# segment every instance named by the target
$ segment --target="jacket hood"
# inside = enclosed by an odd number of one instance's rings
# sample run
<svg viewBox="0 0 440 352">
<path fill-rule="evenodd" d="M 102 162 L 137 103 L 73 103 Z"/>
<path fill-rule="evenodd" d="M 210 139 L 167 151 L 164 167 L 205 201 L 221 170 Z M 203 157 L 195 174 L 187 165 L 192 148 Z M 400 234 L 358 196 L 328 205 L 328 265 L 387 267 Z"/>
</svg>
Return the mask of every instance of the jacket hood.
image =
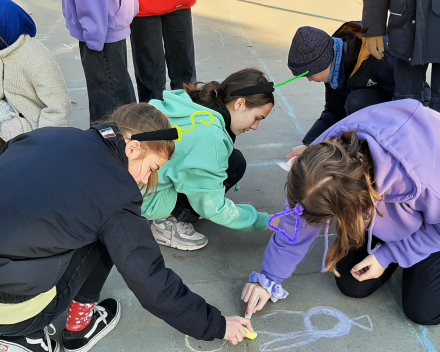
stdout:
<svg viewBox="0 0 440 352">
<path fill-rule="evenodd" d="M 357 132 L 359 139 L 367 142 L 375 164 L 375 176 L 377 189 L 384 198 L 384 202 L 403 202 L 408 201 L 419 196 L 423 189 L 427 188 L 427 183 L 434 171 L 436 151 L 432 149 L 435 144 L 436 133 L 439 134 L 440 121 L 437 116 L 428 119 L 427 115 L 436 115 L 433 111 L 424 107 L 419 101 L 407 99 L 375 105 L 359 111 L 342 120 L 321 135 L 313 144 L 317 144 L 330 138 L 339 137 L 346 131 L 353 130 Z M 418 149 L 419 153 L 413 153 L 413 149 Z"/>
<path fill-rule="evenodd" d="M 150 104 L 157 108 L 168 117 L 173 125 L 176 124 L 181 127 L 184 128 L 188 127 L 192 125 L 191 116 L 195 113 L 202 111 L 205 111 L 215 116 L 214 122 L 211 124 L 225 131 L 232 144 L 233 142 L 226 129 L 225 122 L 221 113 L 193 102 L 188 94 L 183 90 L 175 90 L 173 91 L 163 91 L 163 101 L 155 100 L 150 100 L 149 104 Z M 200 114 L 194 118 L 196 126 L 202 124 L 202 122 L 200 121 L 211 122 L 211 117 L 204 114 Z M 179 119 L 178 121 L 174 119 Z"/>
<path fill-rule="evenodd" d="M 14 44 L 21 35 L 27 34 L 33 37 L 36 35 L 36 26 L 33 20 L 21 7 L 11 0 L 0 0 L 0 8 L 2 9 L 0 12 L 0 35 L 3 40 L 0 40 L 0 51 Z"/>
</svg>

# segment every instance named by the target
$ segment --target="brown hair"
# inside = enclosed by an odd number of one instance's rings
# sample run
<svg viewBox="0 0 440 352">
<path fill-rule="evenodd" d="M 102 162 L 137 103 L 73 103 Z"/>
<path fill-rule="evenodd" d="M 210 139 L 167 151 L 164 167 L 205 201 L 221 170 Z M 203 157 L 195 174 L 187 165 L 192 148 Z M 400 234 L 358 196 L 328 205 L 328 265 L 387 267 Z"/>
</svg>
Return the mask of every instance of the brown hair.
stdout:
<svg viewBox="0 0 440 352">
<path fill-rule="evenodd" d="M 100 121 L 98 123 L 114 124 L 118 127 L 122 135 L 126 139 L 131 140 L 131 136 L 135 134 L 160 130 L 171 128 L 171 123 L 165 115 L 153 106 L 146 103 L 134 103 L 121 106 L 114 111 L 106 120 Z M 167 159 L 171 158 L 175 149 L 174 141 L 166 140 L 161 141 L 140 141 L 141 147 L 144 151 L 143 157 L 149 153 L 153 153 Z M 146 188 L 145 196 L 157 187 L 158 179 L 158 174 L 155 170 L 149 177 L 148 185 L 142 185 L 141 191 Z"/>
<path fill-rule="evenodd" d="M 247 68 L 234 73 L 229 76 L 221 83 L 216 81 L 212 81 L 208 83 L 198 82 L 184 85 L 185 90 L 191 98 L 193 102 L 209 108 L 219 103 L 226 105 L 237 100 L 241 96 L 231 96 L 231 93 L 239 89 L 262 84 L 268 83 L 267 79 L 261 71 L 251 68 Z M 245 104 L 247 108 L 253 108 L 275 103 L 273 93 L 265 93 L 241 97 L 245 99 Z"/>
<path fill-rule="evenodd" d="M 374 163 L 369 150 L 367 142 L 360 142 L 355 131 L 347 131 L 339 138 L 332 138 L 317 145 L 309 146 L 298 158 L 293 164 L 288 176 L 288 180 L 286 185 L 288 202 L 291 208 L 300 202 L 306 211 L 330 215 L 321 217 L 304 212 L 303 217 L 308 224 L 321 224 L 336 218 L 337 222 L 337 237 L 327 256 L 326 271 L 332 271 L 339 276 L 334 265 L 347 255 L 350 249 L 361 247 L 365 241 L 365 223 L 371 224 L 373 211 L 376 211 L 378 215 L 383 216 L 378 210 L 375 203 L 382 198 L 374 187 Z"/>
</svg>

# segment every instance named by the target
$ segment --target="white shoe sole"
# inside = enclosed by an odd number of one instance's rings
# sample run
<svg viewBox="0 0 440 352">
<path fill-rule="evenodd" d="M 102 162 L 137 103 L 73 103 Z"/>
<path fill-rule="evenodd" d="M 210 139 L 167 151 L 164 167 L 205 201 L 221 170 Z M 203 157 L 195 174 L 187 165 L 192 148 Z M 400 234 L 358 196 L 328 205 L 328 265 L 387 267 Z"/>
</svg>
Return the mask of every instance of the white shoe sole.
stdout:
<svg viewBox="0 0 440 352">
<path fill-rule="evenodd" d="M 156 232 L 155 234 L 154 232 L 154 237 L 157 243 L 160 245 L 173 248 L 184 251 L 189 251 L 196 250 L 200 249 L 204 247 L 208 244 L 208 239 L 204 244 L 200 245 L 196 245 L 192 246 L 182 245 L 173 241 L 170 240 L 162 236 Z"/>
<path fill-rule="evenodd" d="M 4 341 L 0 340 L 0 344 L 3 344 L 8 346 L 8 349 L 5 351 L 12 352 L 24 352 L 22 351 L 28 352 L 32 352 L 32 351 L 26 348 L 21 345 L 16 344 L 12 342 Z M 57 340 L 57 343 L 53 352 L 60 352 L 60 345 Z"/>
<path fill-rule="evenodd" d="M 71 350 L 64 348 L 65 352 L 87 352 L 93 348 L 98 342 L 115 328 L 119 321 L 121 316 L 121 307 L 119 302 L 117 302 L 117 311 L 114 320 L 97 334 L 87 345 L 83 347 L 78 349 Z"/>
</svg>

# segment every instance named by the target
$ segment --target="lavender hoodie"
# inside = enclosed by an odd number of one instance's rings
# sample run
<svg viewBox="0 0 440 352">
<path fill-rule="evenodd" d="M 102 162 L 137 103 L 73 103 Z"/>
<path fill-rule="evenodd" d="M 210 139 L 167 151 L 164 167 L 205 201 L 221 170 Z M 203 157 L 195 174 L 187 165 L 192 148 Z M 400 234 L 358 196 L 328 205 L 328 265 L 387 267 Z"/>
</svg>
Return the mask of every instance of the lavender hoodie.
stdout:
<svg viewBox="0 0 440 352">
<path fill-rule="evenodd" d="M 360 139 L 367 141 L 375 164 L 376 185 L 380 194 L 384 196 L 384 200 L 378 203 L 378 208 L 384 217 L 376 216 L 374 225 L 368 232 L 385 242 L 374 254 L 381 265 L 386 268 L 392 263 L 397 263 L 405 269 L 427 258 L 430 254 L 440 251 L 440 136 L 440 114 L 421 105 L 418 101 L 407 99 L 376 105 L 362 110 L 342 120 L 323 133 L 313 144 L 317 144 L 332 137 L 339 137 L 344 131 L 355 130 Z M 251 282 L 258 282 L 255 276 L 262 276 L 259 281 L 266 281 L 266 286 L 277 287 L 280 292 L 282 281 L 291 276 L 299 262 L 303 259 L 312 243 L 318 236 L 321 229 L 308 224 L 301 218 L 298 240 L 295 244 L 291 244 L 280 233 L 275 233 L 268 245 L 262 265 L 262 272 L 266 278 L 260 274 L 252 273 Z M 295 231 L 295 213 L 281 218 L 279 226 L 292 237 Z M 286 203 L 284 210 L 289 208 Z"/>
<path fill-rule="evenodd" d="M 105 43 L 113 43 L 127 38 L 130 34 L 130 24 L 139 11 L 139 0 L 62 0 L 64 16 L 66 20 L 66 25 L 72 36 L 86 43 L 89 49 L 97 51 L 102 51 Z"/>
</svg>

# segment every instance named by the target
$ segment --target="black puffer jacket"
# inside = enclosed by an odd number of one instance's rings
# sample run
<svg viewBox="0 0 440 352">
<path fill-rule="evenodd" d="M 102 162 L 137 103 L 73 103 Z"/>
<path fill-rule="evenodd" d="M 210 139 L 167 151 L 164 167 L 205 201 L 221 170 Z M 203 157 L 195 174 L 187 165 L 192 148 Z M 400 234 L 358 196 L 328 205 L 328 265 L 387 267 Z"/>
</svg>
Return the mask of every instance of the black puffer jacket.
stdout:
<svg viewBox="0 0 440 352">
<path fill-rule="evenodd" d="M 174 272 L 166 267 L 158 246 L 152 235 L 148 221 L 141 214 L 142 196 L 136 183 L 128 171 L 128 162 L 125 152 L 125 142 L 120 136 L 104 138 L 98 130 L 109 126 L 100 125 L 86 131 L 72 128 L 43 128 L 17 137 L 7 143 L 0 153 L 0 291 L 10 295 L 36 295 L 50 290 L 58 281 L 68 264 L 75 250 L 96 241 L 101 241 L 107 248 L 116 267 L 143 307 L 181 332 L 199 339 L 208 340 L 224 337 L 226 325 L 225 319 L 215 307 L 209 305 L 199 296 L 191 292 Z"/>
<path fill-rule="evenodd" d="M 395 54 L 396 58 L 402 59 L 414 65 L 420 65 L 430 63 L 440 63 L 440 0 L 364 0 L 362 24 L 362 32 L 364 37 L 381 36 L 385 36 L 387 32 L 387 23 L 388 9 L 390 12 L 388 26 L 389 48 Z"/>
</svg>

